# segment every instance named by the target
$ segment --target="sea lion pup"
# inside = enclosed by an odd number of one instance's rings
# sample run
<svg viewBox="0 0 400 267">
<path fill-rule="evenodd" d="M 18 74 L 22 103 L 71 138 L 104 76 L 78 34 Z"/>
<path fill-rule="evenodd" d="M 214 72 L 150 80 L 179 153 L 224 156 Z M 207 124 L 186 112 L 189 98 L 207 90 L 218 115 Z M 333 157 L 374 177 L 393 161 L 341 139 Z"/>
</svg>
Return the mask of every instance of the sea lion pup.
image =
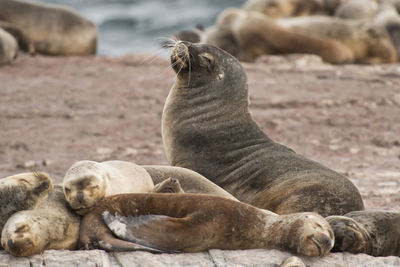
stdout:
<svg viewBox="0 0 400 267">
<path fill-rule="evenodd" d="M 349 48 L 332 39 L 297 32 L 283 28 L 275 23 L 275 21 L 258 12 L 248 12 L 238 9 L 231 8 L 223 11 L 218 17 L 216 24 L 217 33 L 225 35 L 231 35 L 234 41 L 240 49 L 240 53 L 232 55 L 243 61 L 252 61 L 260 55 L 271 54 L 305 53 L 320 55 L 324 61 L 336 64 L 350 63 L 353 62 L 353 55 Z M 235 52 L 229 50 L 229 47 L 225 47 L 220 43 L 212 43 L 220 39 L 214 36 L 213 38 L 206 38 L 206 43 L 220 47 L 230 53 Z"/>
<path fill-rule="evenodd" d="M 330 216 L 326 218 L 330 224 L 334 231 L 335 237 L 335 245 L 332 251 L 346 251 L 354 253 L 365 253 L 374 256 L 400 256 L 400 212 L 380 211 L 369 211 L 357 211 L 348 213 L 343 216 Z"/>
<path fill-rule="evenodd" d="M 296 153 L 291 149 L 272 141 L 257 125 L 251 117 L 248 106 L 248 92 L 246 75 L 239 61 L 224 51 L 211 45 L 182 42 L 176 43 L 171 56 L 171 64 L 177 75 L 176 81 L 166 100 L 162 116 L 162 135 L 166 156 L 170 165 L 191 169 L 203 175 L 242 201 L 279 214 L 285 214 L 309 211 L 317 212 L 323 216 L 334 215 L 342 215 L 351 211 L 362 210 L 364 206 L 360 194 L 354 185 L 345 177 L 323 166 Z"/>
<path fill-rule="evenodd" d="M 152 192 L 157 193 L 184 193 L 184 191 L 182 188 L 180 183 L 177 179 L 170 177 L 162 182 L 155 185 L 152 191 Z"/>
<path fill-rule="evenodd" d="M 115 194 L 149 192 L 153 189 L 154 185 L 150 176 L 144 168 L 131 162 L 121 161 L 112 161 L 98 162 L 85 160 L 79 161 L 73 164 L 66 173 L 63 182 L 63 186 L 66 199 L 70 205 L 78 214 L 83 215 L 94 205 L 101 199 L 107 196 Z"/>
<path fill-rule="evenodd" d="M 262 13 L 270 18 L 281 18 L 285 17 L 306 16 L 319 14 L 320 15 L 330 15 L 329 9 L 325 5 L 325 1 L 321 0 L 248 0 L 243 6 L 242 8 L 247 11 L 253 11 Z"/>
<path fill-rule="evenodd" d="M 0 179 L 0 232 L 10 216 L 19 211 L 33 209 L 40 205 L 45 198 L 49 195 L 53 188 L 53 184 L 48 174 L 41 172 L 32 172 L 28 173 L 23 173 Z"/>
<path fill-rule="evenodd" d="M 136 245 L 167 252 L 198 252 L 213 249 L 248 249 L 255 248 L 278 249 L 309 256 L 321 256 L 327 253 L 333 245 L 333 233 L 328 223 L 319 215 L 315 213 L 300 213 L 280 216 L 269 211 L 259 209 L 247 204 L 215 196 L 199 194 L 156 194 L 124 194 L 111 196 L 104 199 L 89 213 L 83 217 L 80 232 L 80 246 L 86 248 L 102 248 L 110 251 L 133 250 L 129 244 Z M 118 237 L 125 240 L 115 239 L 113 233 Z"/>
<path fill-rule="evenodd" d="M 0 66 L 5 64 L 9 64 L 15 60 L 18 54 L 18 46 L 17 42 L 13 36 L 4 30 L 0 27 Z"/>
<path fill-rule="evenodd" d="M 368 64 L 377 64 L 398 62 L 398 58 L 396 49 L 392 41 L 390 36 L 385 28 L 372 25 L 373 24 L 362 20 L 350 20 L 333 17 L 321 16 L 314 16 L 310 17 L 304 17 L 281 19 L 275 22 L 280 26 L 295 31 L 306 33 L 315 36 L 320 36 L 335 39 L 345 46 L 349 48 L 354 56 L 355 63 Z"/>
<path fill-rule="evenodd" d="M 40 206 L 33 210 L 26 210 L 20 211 L 11 216 L 4 227 L 1 236 L 1 243 L 5 250 L 11 254 L 18 257 L 23 257 L 41 253 L 45 250 L 54 249 L 76 249 L 78 242 L 80 217 L 73 212 L 66 201 L 61 186 L 55 186 L 53 191 L 45 201 Z"/>
<path fill-rule="evenodd" d="M 97 28 L 93 23 L 79 15 L 77 12 L 67 7 L 51 4 L 43 4 L 23 1 L 21 0 L 0 0 L 0 20 L 8 22 L 23 30 L 24 32 L 34 43 L 35 48 L 38 53 L 52 55 L 82 55 L 95 54 L 97 45 Z"/>
<path fill-rule="evenodd" d="M 203 176 L 191 170 L 184 168 L 172 166 L 152 165 L 143 165 L 142 167 L 149 173 L 153 180 L 154 184 L 158 184 L 162 183 L 168 179 L 168 178 L 172 177 L 179 181 L 179 185 L 181 186 L 183 191 L 186 193 L 208 194 L 222 197 L 238 201 L 237 199 L 226 191 Z M 156 185 L 154 190 L 158 190 L 156 188 L 159 185 Z M 158 188 L 159 192 L 164 192 Z"/>
</svg>

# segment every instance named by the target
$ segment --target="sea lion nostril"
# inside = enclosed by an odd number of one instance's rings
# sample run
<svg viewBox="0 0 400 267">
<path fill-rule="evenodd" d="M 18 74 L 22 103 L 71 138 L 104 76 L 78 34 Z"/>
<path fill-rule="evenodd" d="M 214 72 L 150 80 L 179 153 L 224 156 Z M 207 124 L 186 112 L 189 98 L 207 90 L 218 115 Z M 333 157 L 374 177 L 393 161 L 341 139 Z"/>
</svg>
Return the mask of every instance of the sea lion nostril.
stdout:
<svg viewBox="0 0 400 267">
<path fill-rule="evenodd" d="M 82 193 L 81 192 L 77 193 L 77 197 L 76 195 L 78 201 L 81 203 L 83 202 L 84 197 Z"/>
</svg>

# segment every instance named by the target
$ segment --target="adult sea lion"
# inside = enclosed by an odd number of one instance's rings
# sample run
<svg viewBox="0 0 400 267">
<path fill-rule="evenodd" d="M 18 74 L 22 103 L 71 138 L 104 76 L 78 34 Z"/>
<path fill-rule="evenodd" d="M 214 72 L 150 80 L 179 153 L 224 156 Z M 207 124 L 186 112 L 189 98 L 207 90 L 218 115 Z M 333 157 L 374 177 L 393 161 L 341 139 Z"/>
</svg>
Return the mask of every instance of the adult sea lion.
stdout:
<svg viewBox="0 0 400 267">
<path fill-rule="evenodd" d="M 19 0 L 0 0 L 0 21 L 5 21 L 23 30 L 27 37 L 33 41 L 35 49 L 38 53 L 53 55 L 82 55 L 95 54 L 97 46 L 97 27 L 93 23 L 79 15 L 78 13 L 70 8 L 58 5 L 36 3 Z"/>
<path fill-rule="evenodd" d="M 301 213 L 286 215 L 278 215 L 266 210 L 259 209 L 247 204 L 216 196 L 197 194 L 124 194 L 107 197 L 98 203 L 94 209 L 82 218 L 80 233 L 80 245 L 84 248 L 101 248 L 110 251 L 136 250 L 139 245 L 143 250 L 173 252 L 198 252 L 213 249 L 246 249 L 257 248 L 278 249 L 309 256 L 320 256 L 326 254 L 333 245 L 333 233 L 328 223 L 319 215 L 315 213 Z M 114 233 L 119 239 L 115 238 Z"/>
<path fill-rule="evenodd" d="M 343 45 L 350 49 L 353 55 L 355 63 L 377 64 L 398 62 L 398 58 L 396 48 L 388 32 L 385 27 L 376 26 L 364 20 L 349 20 L 335 17 L 319 16 L 313 16 L 311 17 L 305 17 L 289 18 L 276 20 L 276 24 L 284 28 L 299 32 L 306 33 L 313 36 L 319 36 L 334 39 L 338 41 Z"/>
<path fill-rule="evenodd" d="M 257 125 L 251 117 L 248 106 L 248 94 L 246 74 L 238 61 L 226 52 L 214 46 L 203 44 L 194 44 L 180 41 L 176 43 L 171 56 L 171 63 L 178 77 L 167 98 L 162 115 L 162 134 L 166 156 L 170 165 L 191 169 L 203 175 L 242 201 L 279 214 L 285 214 L 309 211 L 317 212 L 323 216 L 334 215 L 342 215 L 351 211 L 362 210 L 364 206 L 360 194 L 354 185 L 344 176 L 296 153 L 291 149 L 272 141 Z"/>
<path fill-rule="evenodd" d="M 19 211 L 33 209 L 40 205 L 45 198 L 49 195 L 53 188 L 53 184 L 48 174 L 41 172 L 32 172 L 28 173 L 23 173 L 0 179 L 0 232 L 10 216 Z"/>
<path fill-rule="evenodd" d="M 252 61 L 259 56 L 267 54 L 305 53 L 320 55 L 324 61 L 336 64 L 350 63 L 354 61 L 353 54 L 350 49 L 333 39 L 320 36 L 314 36 L 307 34 L 286 29 L 276 24 L 275 21 L 258 12 L 249 12 L 238 9 L 230 8 L 223 11 L 218 17 L 212 32 L 206 35 L 205 42 L 219 47 L 230 53 L 240 60 L 247 61 Z M 232 40 L 234 44 L 231 44 Z"/>
<path fill-rule="evenodd" d="M 237 201 L 237 199 L 226 191 L 203 176 L 191 170 L 184 168 L 172 166 L 152 165 L 143 165 L 142 167 L 149 173 L 153 180 L 154 184 L 159 184 L 156 185 L 154 190 L 159 190 L 156 192 L 163 192 L 163 190 L 156 188 L 162 183 L 171 177 L 179 181 L 179 183 L 185 193 L 208 194 L 223 197 Z"/>
<path fill-rule="evenodd" d="M 365 211 L 356 211 L 348 213 L 343 216 L 330 216 L 326 218 L 334 230 L 335 240 L 335 245 L 332 251 L 346 251 L 354 253 L 364 253 L 375 256 L 400 256 L 400 212 L 381 211 L 367 210 Z"/>
<path fill-rule="evenodd" d="M 38 207 L 32 210 L 26 210 L 20 211 L 11 216 L 4 227 L 1 236 L 1 243 L 5 250 L 11 254 L 18 257 L 23 257 L 41 253 L 45 250 L 52 249 L 76 249 L 78 242 L 80 217 L 73 212 L 66 201 L 61 186 L 55 186 L 53 191 L 45 201 Z"/>
<path fill-rule="evenodd" d="M 18 54 L 18 46 L 17 42 L 13 36 L 4 30 L 0 27 L 0 66 L 5 64 L 9 64 L 15 60 Z"/>
<path fill-rule="evenodd" d="M 149 192 L 153 189 L 154 185 L 150 176 L 144 168 L 131 162 L 123 161 L 111 161 L 99 162 L 84 160 L 75 163 L 67 170 L 63 182 L 63 186 L 66 199 L 70 205 L 78 214 L 83 215 L 94 205 L 101 199 L 107 196 L 115 194 Z"/>
</svg>

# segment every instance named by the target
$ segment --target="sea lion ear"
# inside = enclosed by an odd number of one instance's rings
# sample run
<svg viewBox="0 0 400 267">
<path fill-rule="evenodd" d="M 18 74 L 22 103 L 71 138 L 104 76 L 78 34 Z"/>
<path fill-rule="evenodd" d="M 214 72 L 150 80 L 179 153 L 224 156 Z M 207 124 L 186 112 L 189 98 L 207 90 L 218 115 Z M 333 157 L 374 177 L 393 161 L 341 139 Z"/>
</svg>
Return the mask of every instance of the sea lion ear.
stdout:
<svg viewBox="0 0 400 267">
<path fill-rule="evenodd" d="M 202 67 L 207 68 L 208 71 L 211 72 L 214 66 L 215 61 L 213 56 L 211 54 L 207 53 L 203 53 L 199 55 L 199 65 Z"/>
</svg>

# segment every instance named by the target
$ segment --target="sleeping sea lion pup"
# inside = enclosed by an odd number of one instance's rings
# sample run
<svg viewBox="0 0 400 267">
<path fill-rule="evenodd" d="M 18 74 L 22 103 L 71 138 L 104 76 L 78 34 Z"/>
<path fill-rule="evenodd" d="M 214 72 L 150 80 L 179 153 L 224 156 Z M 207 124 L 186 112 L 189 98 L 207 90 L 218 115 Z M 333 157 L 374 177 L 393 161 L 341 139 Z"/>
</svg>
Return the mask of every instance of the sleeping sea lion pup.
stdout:
<svg viewBox="0 0 400 267">
<path fill-rule="evenodd" d="M 213 249 L 248 249 L 255 248 L 278 249 L 309 256 L 320 256 L 326 254 L 333 245 L 333 234 L 329 225 L 320 215 L 313 213 L 299 213 L 287 215 L 279 215 L 239 202 L 215 196 L 196 194 L 156 194 L 124 194 L 111 196 L 104 199 L 89 213 L 83 217 L 80 232 L 80 245 L 84 248 L 101 248 L 110 251 L 136 250 L 135 246 L 142 246 L 142 249 L 152 251 L 156 250 L 168 252 L 198 252 Z M 113 234 L 120 238 L 115 238 Z"/>
<path fill-rule="evenodd" d="M 332 252 L 345 251 L 353 253 L 365 253 L 374 256 L 400 256 L 400 213 L 398 212 L 366 210 L 367 211 L 356 211 L 348 213 L 343 216 L 330 216 L 326 218 L 334 231 L 335 239 L 335 245 Z"/>
<path fill-rule="evenodd" d="M 11 216 L 4 227 L 1 236 L 1 243 L 5 250 L 11 254 L 18 257 L 23 257 L 41 253 L 45 250 L 52 249 L 76 249 L 78 243 L 80 218 L 71 210 L 66 201 L 61 186 L 56 186 L 48 198 L 40 206 L 33 210 L 26 210 L 20 211 Z"/>
<path fill-rule="evenodd" d="M 13 36 L 4 30 L 0 27 L 0 66 L 3 65 L 8 64 L 14 61 L 18 55 L 18 46 L 17 42 Z"/>
<path fill-rule="evenodd" d="M 131 162 L 121 161 L 112 161 L 98 162 L 85 160 L 79 161 L 73 164 L 66 173 L 63 182 L 63 186 L 66 199 L 70 205 L 78 214 L 83 215 L 101 199 L 108 195 L 127 193 L 141 193 L 152 191 L 154 185 L 150 176 L 144 168 Z"/>
<path fill-rule="evenodd" d="M 0 0 L 0 20 L 7 22 L 22 30 L 29 39 L 33 41 L 36 52 L 51 55 L 82 55 L 95 54 L 97 46 L 97 29 L 96 25 L 86 19 L 70 8 L 58 5 L 36 3 L 19 0 Z"/>
<path fill-rule="evenodd" d="M 15 213 L 22 210 L 28 210 L 36 208 L 49 195 L 53 188 L 52 182 L 50 178 L 46 173 L 40 172 L 33 172 L 29 173 L 23 173 L 0 179 L 0 234 L 9 217 Z"/>
<path fill-rule="evenodd" d="M 145 168 L 152 178 L 154 183 L 156 185 L 152 192 L 166 192 L 163 190 L 158 188 L 162 184 L 171 177 L 172 177 L 178 181 L 181 188 L 185 193 L 208 194 L 222 197 L 238 201 L 237 199 L 226 191 L 203 176 L 191 170 L 184 168 L 172 166 L 154 165 L 144 165 L 141 167 Z"/>
<path fill-rule="evenodd" d="M 177 79 L 166 100 L 162 117 L 162 134 L 166 156 L 170 165 L 188 168 L 203 175 L 242 201 L 279 214 L 286 214 L 309 211 L 317 212 L 323 216 L 334 215 L 342 215 L 351 211 L 362 210 L 364 206 L 359 192 L 349 179 L 323 166 L 296 153 L 291 149 L 272 141 L 257 125 L 251 117 L 248 106 L 248 91 L 246 74 L 238 61 L 226 52 L 214 46 L 203 44 L 194 44 L 180 41 L 176 43 L 171 56 L 171 63 L 177 74 Z"/>
</svg>

